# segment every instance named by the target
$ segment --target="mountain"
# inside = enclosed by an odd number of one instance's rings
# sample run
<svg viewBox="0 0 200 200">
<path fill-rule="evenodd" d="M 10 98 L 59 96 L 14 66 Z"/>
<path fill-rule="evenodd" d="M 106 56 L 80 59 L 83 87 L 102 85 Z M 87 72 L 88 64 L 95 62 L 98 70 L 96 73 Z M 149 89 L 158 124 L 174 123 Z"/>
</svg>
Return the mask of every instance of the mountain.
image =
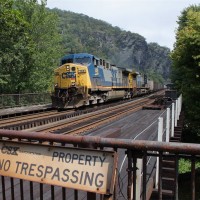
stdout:
<svg viewBox="0 0 200 200">
<path fill-rule="evenodd" d="M 156 43 L 147 43 L 144 37 L 138 34 L 123 30 L 118 27 L 114 27 L 106 22 L 92 18 L 82 14 L 79 14 L 68 11 L 64 11 L 57 9 L 50 10 L 54 12 L 59 16 L 59 30 L 63 37 L 62 46 L 63 44 L 64 54 L 71 53 L 87 52 L 95 55 L 109 60 L 112 64 L 116 64 L 118 66 L 136 70 L 141 72 L 146 73 L 152 78 L 161 75 L 163 79 L 168 80 L 171 66 L 171 61 L 169 56 L 170 50 L 169 48 L 160 46 Z"/>
</svg>

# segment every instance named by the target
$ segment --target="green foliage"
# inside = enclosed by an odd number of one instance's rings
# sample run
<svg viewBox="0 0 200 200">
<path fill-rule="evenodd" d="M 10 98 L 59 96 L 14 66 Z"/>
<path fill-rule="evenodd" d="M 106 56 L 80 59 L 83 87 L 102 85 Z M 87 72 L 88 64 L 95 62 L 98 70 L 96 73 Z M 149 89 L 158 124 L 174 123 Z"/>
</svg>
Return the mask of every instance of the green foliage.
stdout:
<svg viewBox="0 0 200 200">
<path fill-rule="evenodd" d="M 1 5 L 0 22 L 1 29 L 0 30 L 0 66 L 2 74 L 0 81 L 1 92 L 8 93 L 15 93 L 30 92 L 45 91 L 49 89 L 51 84 L 53 69 L 58 66 L 58 61 L 62 53 L 59 42 L 60 42 L 60 38 L 57 27 L 57 19 L 56 15 L 45 8 L 46 1 L 41 1 L 39 5 L 36 0 L 0 0 Z"/>
<path fill-rule="evenodd" d="M 151 68 L 147 70 L 147 77 L 157 83 L 164 83 L 164 78 L 161 76 L 162 75 L 157 72 L 152 69 L 154 68 Z"/>
<path fill-rule="evenodd" d="M 25 106 L 30 105 L 41 104 L 45 104 L 51 103 L 50 93 L 27 93 L 25 94 L 4 94 L 0 95 L 0 108 L 11 107 Z"/>
<path fill-rule="evenodd" d="M 137 70 L 141 71 L 146 72 L 146 69 L 153 67 L 157 74 L 161 74 L 165 79 L 169 77 L 169 70 L 171 63 L 169 57 L 169 49 L 165 47 L 162 47 L 157 44 L 153 45 L 146 43 L 145 38 L 138 34 L 127 31 L 122 30 L 118 27 L 114 27 L 107 23 L 103 21 L 92 18 L 82 14 L 77 14 L 72 12 L 59 10 L 60 9 L 53 9 L 53 11 L 57 13 L 59 17 L 59 30 L 63 37 L 62 45 L 64 50 L 65 50 L 65 54 L 70 53 L 74 53 L 85 52 L 93 54 L 99 57 L 102 57 L 109 60 L 113 64 L 115 64 L 120 67 L 129 68 L 133 68 L 133 66 L 138 66 Z"/>
<path fill-rule="evenodd" d="M 56 9 L 50 10 L 46 8 L 46 0 L 0 0 L 0 72 L 0 93 L 13 93 L 38 92 L 50 90 L 53 76 L 53 69 L 59 65 L 60 57 L 65 54 L 72 53 L 87 52 L 109 60 L 113 64 L 122 67 L 130 68 L 134 66 L 138 66 L 138 70 L 146 72 L 149 67 L 157 72 L 151 76 L 161 82 L 161 76 L 156 75 L 161 74 L 165 79 L 168 75 L 170 64 L 168 55 L 169 49 L 160 46 L 156 44 L 147 44 L 144 37 L 137 34 L 121 30 L 119 27 L 114 27 L 103 21 L 94 19 L 84 15 L 60 10 Z M 157 62 L 155 61 L 159 58 Z"/>
<path fill-rule="evenodd" d="M 16 82 L 12 84 L 12 78 L 16 80 L 19 76 L 19 71 L 20 67 L 22 68 L 25 66 L 21 66 L 22 62 L 22 51 L 26 52 L 27 50 L 27 40 L 26 33 L 27 23 L 25 22 L 21 13 L 14 9 L 13 10 L 13 6 L 14 2 L 11 0 L 0 0 L 1 11 L 0 14 L 0 28 L 1 26 L 0 33 L 0 63 L 1 79 L 0 84 L 1 90 L 3 86 L 5 91 L 7 91 L 11 90 L 14 86 L 16 90 L 18 88 L 18 84 L 16 84 Z"/>
<path fill-rule="evenodd" d="M 180 173 L 183 174 L 181 173 L 191 172 L 191 161 L 188 159 L 180 159 L 179 162 L 179 173 Z M 195 165 L 195 169 L 196 169 L 200 168 L 200 162 L 197 162 Z"/>
<path fill-rule="evenodd" d="M 177 89 L 183 94 L 184 102 L 186 113 L 187 126 L 191 127 L 195 127 L 196 133 L 200 134 L 200 127 L 199 123 L 200 119 L 200 103 L 199 99 L 200 93 L 200 6 L 190 6 L 189 8 L 185 9 L 180 17 L 178 22 L 179 26 L 176 36 L 176 41 L 173 52 L 172 52 L 171 56 L 173 60 L 173 69 L 172 67 L 173 74 L 172 78 L 175 84 Z"/>
</svg>

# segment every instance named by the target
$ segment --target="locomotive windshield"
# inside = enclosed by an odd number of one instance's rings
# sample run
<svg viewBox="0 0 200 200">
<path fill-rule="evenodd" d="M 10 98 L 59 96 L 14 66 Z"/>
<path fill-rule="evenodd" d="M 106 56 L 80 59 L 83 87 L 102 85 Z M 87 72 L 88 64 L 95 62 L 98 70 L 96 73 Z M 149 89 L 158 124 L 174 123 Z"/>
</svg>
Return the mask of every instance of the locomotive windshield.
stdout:
<svg viewBox="0 0 200 200">
<path fill-rule="evenodd" d="M 91 57 L 87 56 L 83 55 L 85 56 L 80 56 L 80 55 L 76 57 L 77 56 L 71 55 L 67 56 L 66 56 L 61 59 L 61 65 L 68 63 L 79 63 L 85 65 L 87 65 L 91 63 L 92 62 Z"/>
<path fill-rule="evenodd" d="M 91 63 L 91 58 L 89 57 L 84 57 L 82 58 L 76 58 L 74 59 L 74 63 L 78 63 L 86 65 Z"/>
<path fill-rule="evenodd" d="M 61 65 L 68 63 L 73 63 L 73 59 L 69 58 L 70 59 L 62 59 L 61 61 Z"/>
</svg>

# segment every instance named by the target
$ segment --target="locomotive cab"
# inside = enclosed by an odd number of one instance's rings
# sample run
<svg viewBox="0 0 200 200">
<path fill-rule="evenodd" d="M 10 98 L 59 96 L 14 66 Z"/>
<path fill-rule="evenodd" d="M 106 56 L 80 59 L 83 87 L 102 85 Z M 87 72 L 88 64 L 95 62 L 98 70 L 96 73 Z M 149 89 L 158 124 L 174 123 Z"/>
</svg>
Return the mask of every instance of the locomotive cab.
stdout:
<svg viewBox="0 0 200 200">
<path fill-rule="evenodd" d="M 51 97 L 52 99 L 52 106 L 56 108 L 72 108 L 79 107 L 79 104 L 83 105 L 83 99 L 87 96 L 87 92 L 86 88 L 84 84 L 84 80 L 86 79 L 87 75 L 87 67 L 83 65 L 71 63 L 66 63 L 55 70 L 54 79 L 55 84 L 54 88 L 54 92 Z"/>
</svg>

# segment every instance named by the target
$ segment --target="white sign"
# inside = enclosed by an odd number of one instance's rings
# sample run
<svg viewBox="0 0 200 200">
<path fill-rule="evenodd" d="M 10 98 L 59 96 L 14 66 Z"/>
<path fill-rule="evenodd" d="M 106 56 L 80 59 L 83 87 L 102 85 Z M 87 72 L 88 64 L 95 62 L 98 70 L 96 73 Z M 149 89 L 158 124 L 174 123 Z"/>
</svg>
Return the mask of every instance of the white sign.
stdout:
<svg viewBox="0 0 200 200">
<path fill-rule="evenodd" d="M 103 194 L 107 194 L 112 193 L 111 189 L 115 178 L 116 160 L 116 153 L 108 151 L 104 151 L 84 149 L 61 147 L 50 146 L 33 144 L 29 144 L 13 142 L 0 142 L 0 174 L 4 176 L 19 178 L 26 180 L 49 184 L 92 192 Z"/>
</svg>

